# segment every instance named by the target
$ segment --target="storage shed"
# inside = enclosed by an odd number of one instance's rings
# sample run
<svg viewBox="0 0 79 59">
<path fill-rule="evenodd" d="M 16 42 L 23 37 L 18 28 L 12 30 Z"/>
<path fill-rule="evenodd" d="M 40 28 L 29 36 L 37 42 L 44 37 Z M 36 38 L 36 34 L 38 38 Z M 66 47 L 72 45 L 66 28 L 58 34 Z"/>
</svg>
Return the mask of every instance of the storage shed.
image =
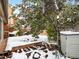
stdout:
<svg viewBox="0 0 79 59">
<path fill-rule="evenodd" d="M 61 31 L 60 34 L 61 45 L 61 49 L 64 55 L 68 57 L 75 58 L 79 58 L 79 32 L 67 31 Z"/>
</svg>

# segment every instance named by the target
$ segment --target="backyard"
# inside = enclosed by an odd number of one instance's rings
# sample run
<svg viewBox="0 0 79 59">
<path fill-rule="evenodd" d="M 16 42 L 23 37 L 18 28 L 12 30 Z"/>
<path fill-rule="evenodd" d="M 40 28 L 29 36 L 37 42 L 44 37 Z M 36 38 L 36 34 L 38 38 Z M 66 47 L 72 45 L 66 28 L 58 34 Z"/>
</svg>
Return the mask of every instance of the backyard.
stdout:
<svg viewBox="0 0 79 59">
<path fill-rule="evenodd" d="M 71 59 L 76 58 L 74 59 L 79 59 L 79 1 L 77 0 L 72 1 L 70 0 L 10 0 L 6 1 L 0 0 L 0 18 L 0 41 L 1 39 L 0 48 L 0 59 Z M 3 49 L 3 53 L 2 51 Z M 3 40 L 4 39 L 6 40 Z"/>
</svg>

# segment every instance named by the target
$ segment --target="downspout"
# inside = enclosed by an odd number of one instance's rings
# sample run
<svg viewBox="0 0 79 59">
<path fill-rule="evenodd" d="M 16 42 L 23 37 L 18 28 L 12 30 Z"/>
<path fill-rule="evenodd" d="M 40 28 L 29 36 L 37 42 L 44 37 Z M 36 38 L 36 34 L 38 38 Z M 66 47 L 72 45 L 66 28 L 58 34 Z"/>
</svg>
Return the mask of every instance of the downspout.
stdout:
<svg viewBox="0 0 79 59">
<path fill-rule="evenodd" d="M 1 42 L 4 38 L 4 30 L 3 27 L 4 29 L 3 24 L 4 24 L 3 21 L 2 17 L 0 17 L 1 23 Z"/>
</svg>

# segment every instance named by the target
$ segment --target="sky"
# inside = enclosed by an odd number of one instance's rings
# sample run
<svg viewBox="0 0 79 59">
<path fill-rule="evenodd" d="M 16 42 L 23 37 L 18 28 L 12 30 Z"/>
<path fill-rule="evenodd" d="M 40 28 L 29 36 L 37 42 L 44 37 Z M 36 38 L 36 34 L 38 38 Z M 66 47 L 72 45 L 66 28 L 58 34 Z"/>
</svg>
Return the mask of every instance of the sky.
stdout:
<svg viewBox="0 0 79 59">
<path fill-rule="evenodd" d="M 17 4 L 21 3 L 22 0 L 9 0 L 9 4 L 10 4 L 14 6 Z"/>
<path fill-rule="evenodd" d="M 13 5 L 14 7 L 16 4 L 20 4 L 22 0 L 9 0 L 9 4 Z M 20 12 L 18 9 L 17 9 L 12 13 L 17 14 Z"/>
</svg>

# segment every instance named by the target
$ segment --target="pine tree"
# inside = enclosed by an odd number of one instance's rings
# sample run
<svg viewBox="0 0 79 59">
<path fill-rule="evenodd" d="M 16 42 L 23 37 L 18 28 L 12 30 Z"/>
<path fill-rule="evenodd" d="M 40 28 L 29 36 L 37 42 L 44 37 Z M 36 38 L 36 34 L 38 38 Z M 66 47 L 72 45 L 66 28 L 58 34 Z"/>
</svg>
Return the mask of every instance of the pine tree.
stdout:
<svg viewBox="0 0 79 59">
<path fill-rule="evenodd" d="M 31 27 L 31 33 L 35 35 L 38 35 L 41 31 L 46 30 L 47 30 L 48 35 L 49 39 L 54 39 L 54 40 L 58 39 L 59 38 L 58 34 L 59 35 L 60 30 L 70 28 L 72 28 L 76 25 L 74 25 L 76 21 L 75 22 L 76 15 L 77 17 L 77 12 L 78 12 L 76 8 L 77 7 L 70 7 L 65 4 L 64 0 L 58 0 L 60 1 L 54 0 L 22 0 L 22 3 L 17 5 L 16 7 L 19 8 L 20 12 L 18 15 L 18 17 L 24 17 L 23 21 L 24 20 L 25 20 L 27 25 L 30 25 Z M 58 38 L 57 37 L 58 35 Z"/>
</svg>

